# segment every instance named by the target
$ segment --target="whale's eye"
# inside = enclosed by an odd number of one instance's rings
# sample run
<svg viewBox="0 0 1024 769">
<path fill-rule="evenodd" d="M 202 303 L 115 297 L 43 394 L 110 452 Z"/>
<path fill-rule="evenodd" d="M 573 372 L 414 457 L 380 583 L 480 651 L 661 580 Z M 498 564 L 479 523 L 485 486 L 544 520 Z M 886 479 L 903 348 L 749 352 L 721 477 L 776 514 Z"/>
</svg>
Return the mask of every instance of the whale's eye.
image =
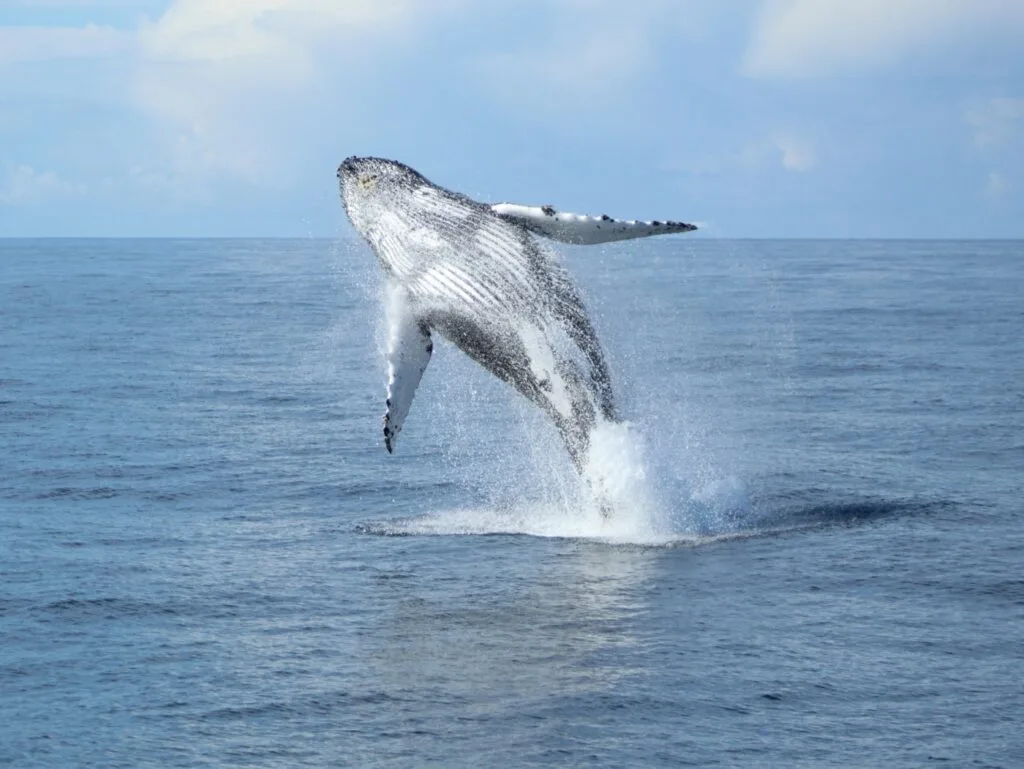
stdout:
<svg viewBox="0 0 1024 769">
<path fill-rule="evenodd" d="M 359 175 L 358 182 L 359 186 L 364 189 L 369 189 L 373 187 L 376 181 L 376 175 L 367 173 Z"/>
</svg>

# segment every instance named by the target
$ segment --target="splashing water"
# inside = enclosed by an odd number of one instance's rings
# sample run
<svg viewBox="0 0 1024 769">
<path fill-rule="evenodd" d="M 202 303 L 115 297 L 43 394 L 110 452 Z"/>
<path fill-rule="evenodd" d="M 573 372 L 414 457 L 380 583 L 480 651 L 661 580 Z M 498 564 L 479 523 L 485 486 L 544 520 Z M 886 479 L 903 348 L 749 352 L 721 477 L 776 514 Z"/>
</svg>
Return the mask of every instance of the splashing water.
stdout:
<svg viewBox="0 0 1024 769">
<path fill-rule="evenodd" d="M 668 519 L 653 488 L 645 457 L 645 448 L 639 432 L 629 422 L 615 423 L 601 422 L 591 433 L 589 450 L 583 476 L 590 498 L 585 500 L 585 508 L 595 508 L 601 518 L 600 527 L 605 537 L 617 540 L 652 542 L 662 540 L 671 535 Z"/>
<path fill-rule="evenodd" d="M 483 483 L 491 499 L 486 505 L 437 511 L 415 517 L 370 524 L 361 528 L 370 533 L 397 535 L 460 535 L 521 534 L 534 536 L 596 540 L 619 544 L 660 545 L 694 543 L 707 539 L 707 531 L 699 537 L 689 533 L 691 526 L 674 523 L 660 485 L 646 460 L 644 438 L 634 423 L 600 423 L 591 434 L 591 444 L 581 477 L 566 460 L 564 448 L 553 430 L 530 431 L 530 461 L 517 472 L 502 464 L 503 469 L 481 479 L 478 466 L 474 468 L 474 481 Z M 534 421 L 526 413 L 527 423 Z"/>
<path fill-rule="evenodd" d="M 698 543 L 736 532 L 735 522 L 749 505 L 745 486 L 738 479 L 707 474 L 706 468 L 682 468 L 699 481 L 695 485 L 672 478 L 680 468 L 667 468 L 649 461 L 647 438 L 637 423 L 600 421 L 591 432 L 589 449 L 580 474 L 570 465 L 564 445 L 546 416 L 457 354 L 443 363 L 448 368 L 440 385 L 443 394 L 435 404 L 421 406 L 450 413 L 432 416 L 450 473 L 484 495 L 485 504 L 435 511 L 413 517 L 367 524 L 361 528 L 366 532 L 390 535 L 458 535 L 519 534 L 647 545 Z M 477 428 L 473 415 L 504 408 L 492 402 L 493 396 L 509 400 L 510 412 L 502 416 L 521 427 L 526 446 L 513 441 L 497 449 L 492 467 L 478 455 L 481 448 L 495 449 L 495 433 Z M 388 332 L 382 316 L 377 328 L 378 353 L 383 360 L 383 339 Z M 402 300 L 378 283 L 386 303 Z M 678 460 L 676 447 L 658 447 Z M 461 366 L 467 366 L 468 376 L 459 376 Z"/>
</svg>

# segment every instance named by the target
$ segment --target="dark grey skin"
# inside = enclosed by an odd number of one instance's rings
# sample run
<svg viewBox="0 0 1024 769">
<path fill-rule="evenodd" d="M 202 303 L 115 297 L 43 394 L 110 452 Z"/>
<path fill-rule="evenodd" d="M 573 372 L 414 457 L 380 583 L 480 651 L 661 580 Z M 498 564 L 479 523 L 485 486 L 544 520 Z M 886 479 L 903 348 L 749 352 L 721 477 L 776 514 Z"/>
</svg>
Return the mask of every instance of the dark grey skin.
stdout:
<svg viewBox="0 0 1024 769">
<path fill-rule="evenodd" d="M 508 383 L 552 418 L 578 471 L 583 469 L 592 429 L 599 420 L 618 421 L 612 385 L 603 352 L 579 294 L 566 271 L 521 223 L 493 212 L 490 206 L 435 185 L 410 167 L 392 160 L 350 157 L 339 166 L 338 173 L 342 202 L 353 225 L 375 252 L 391 284 L 401 289 L 425 339 L 436 331 L 500 380 Z"/>
</svg>

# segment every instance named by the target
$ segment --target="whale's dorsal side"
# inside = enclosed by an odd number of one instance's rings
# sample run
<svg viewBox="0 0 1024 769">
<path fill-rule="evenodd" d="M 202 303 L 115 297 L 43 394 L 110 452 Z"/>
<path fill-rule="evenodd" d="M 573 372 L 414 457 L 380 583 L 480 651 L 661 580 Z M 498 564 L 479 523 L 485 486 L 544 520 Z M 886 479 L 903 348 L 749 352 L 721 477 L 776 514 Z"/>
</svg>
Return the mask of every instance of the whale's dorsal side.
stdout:
<svg viewBox="0 0 1024 769">
<path fill-rule="evenodd" d="M 552 206 L 531 206 L 508 203 L 500 203 L 490 206 L 494 212 L 507 220 L 518 223 L 537 235 L 561 242 L 580 245 L 589 245 L 666 234 L 691 232 L 697 229 L 696 225 L 675 221 L 659 221 L 617 220 L 606 215 L 594 216 L 556 211 Z"/>
</svg>

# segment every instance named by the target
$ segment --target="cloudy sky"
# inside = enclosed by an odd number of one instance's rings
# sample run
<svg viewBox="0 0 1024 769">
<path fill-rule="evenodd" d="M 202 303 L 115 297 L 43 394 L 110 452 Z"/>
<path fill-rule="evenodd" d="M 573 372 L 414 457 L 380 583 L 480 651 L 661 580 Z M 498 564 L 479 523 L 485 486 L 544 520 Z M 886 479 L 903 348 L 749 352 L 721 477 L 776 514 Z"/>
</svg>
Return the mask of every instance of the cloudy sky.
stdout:
<svg viewBox="0 0 1024 769">
<path fill-rule="evenodd" d="M 335 168 L 349 154 L 373 154 L 404 160 L 436 182 L 485 200 L 535 203 L 614 216 L 696 220 L 711 237 L 1024 237 L 1024 2 L 1018 0 L 281 0 L 1 0 L 0 5 L 0 235 L 350 236 L 337 200 Z"/>
</svg>

